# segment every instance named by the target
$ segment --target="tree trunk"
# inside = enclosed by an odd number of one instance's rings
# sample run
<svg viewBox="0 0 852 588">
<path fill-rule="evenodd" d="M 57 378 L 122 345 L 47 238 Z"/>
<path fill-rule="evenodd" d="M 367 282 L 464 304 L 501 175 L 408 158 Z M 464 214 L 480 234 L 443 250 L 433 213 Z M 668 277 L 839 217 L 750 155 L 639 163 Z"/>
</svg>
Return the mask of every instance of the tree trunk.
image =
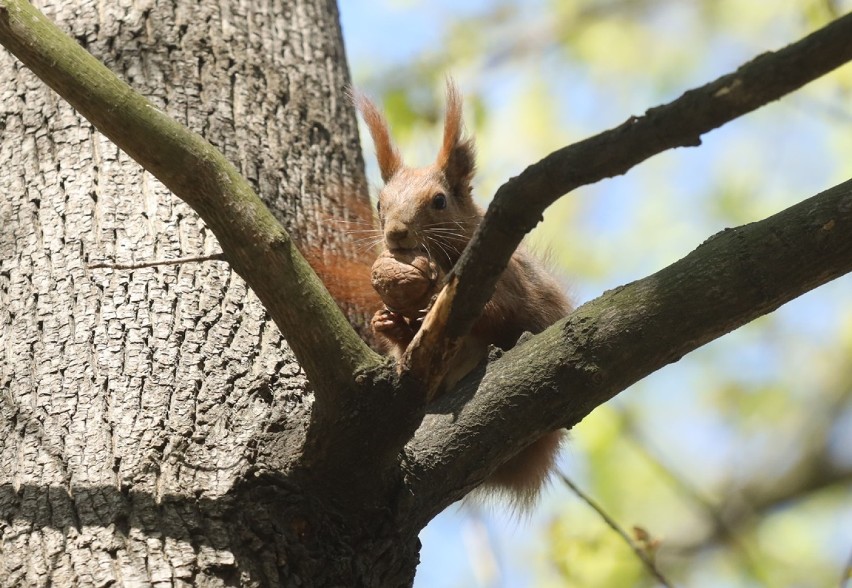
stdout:
<svg viewBox="0 0 852 588">
<path fill-rule="evenodd" d="M 396 530 L 388 511 L 355 521 L 321 500 L 291 467 L 300 454 L 311 403 L 306 381 L 281 335 L 242 280 L 221 261 L 128 270 L 88 268 L 96 262 L 133 263 L 215 253 L 219 245 L 195 213 L 101 135 L 10 55 L 2 50 L 0 178 L 0 343 L 4 354 L 0 374 L 0 585 L 177 585 L 401 585 L 411 583 L 419 549 L 415 533 Z M 328 273 L 359 257 L 347 244 L 345 224 L 327 222 L 333 218 L 360 221 L 370 215 L 354 114 L 344 92 L 348 76 L 335 4 L 318 0 L 268 2 L 152 1 L 146 3 L 38 2 L 40 8 L 100 60 L 164 110 L 215 144 L 250 180 L 334 289 L 353 287 L 347 272 Z"/>
</svg>

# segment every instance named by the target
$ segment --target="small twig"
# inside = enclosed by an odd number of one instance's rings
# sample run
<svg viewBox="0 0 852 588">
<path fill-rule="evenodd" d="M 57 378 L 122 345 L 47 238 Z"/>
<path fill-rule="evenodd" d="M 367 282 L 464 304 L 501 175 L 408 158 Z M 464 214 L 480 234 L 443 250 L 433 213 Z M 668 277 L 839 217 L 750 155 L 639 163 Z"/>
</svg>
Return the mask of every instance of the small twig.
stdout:
<svg viewBox="0 0 852 588">
<path fill-rule="evenodd" d="M 851 552 L 845 567 L 842 575 L 840 581 L 839 588 L 849 588 L 850 584 L 849 582 L 852 577 L 852 554 Z"/>
<path fill-rule="evenodd" d="M 580 489 L 562 472 L 557 470 L 557 474 L 562 481 L 585 503 L 598 513 L 605 523 L 621 537 L 643 563 L 652 575 L 665 587 L 670 588 L 673 586 L 658 569 L 647 553 L 638 547 L 623 528 L 598 504 L 589 496 Z"/>
<path fill-rule="evenodd" d="M 205 256 L 186 257 L 173 259 L 152 261 L 135 264 L 123 264 L 104 262 L 89 265 L 88 269 L 106 269 L 131 270 L 166 265 L 177 265 L 186 263 L 210 261 L 226 261 L 224 254 L 222 252 Z"/>
</svg>

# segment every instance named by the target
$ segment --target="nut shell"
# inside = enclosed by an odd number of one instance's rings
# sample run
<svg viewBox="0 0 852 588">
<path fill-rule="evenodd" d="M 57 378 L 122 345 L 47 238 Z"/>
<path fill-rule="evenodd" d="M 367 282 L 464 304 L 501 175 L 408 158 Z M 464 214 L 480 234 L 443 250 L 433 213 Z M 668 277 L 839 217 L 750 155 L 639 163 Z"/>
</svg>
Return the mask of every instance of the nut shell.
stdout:
<svg viewBox="0 0 852 588">
<path fill-rule="evenodd" d="M 440 275 L 439 268 L 422 253 L 414 251 L 384 251 L 373 264 L 371 274 L 372 285 L 382 299 L 388 309 L 407 317 L 414 318 L 420 316 L 420 312 L 428 306 L 432 296 L 436 293 Z"/>
</svg>

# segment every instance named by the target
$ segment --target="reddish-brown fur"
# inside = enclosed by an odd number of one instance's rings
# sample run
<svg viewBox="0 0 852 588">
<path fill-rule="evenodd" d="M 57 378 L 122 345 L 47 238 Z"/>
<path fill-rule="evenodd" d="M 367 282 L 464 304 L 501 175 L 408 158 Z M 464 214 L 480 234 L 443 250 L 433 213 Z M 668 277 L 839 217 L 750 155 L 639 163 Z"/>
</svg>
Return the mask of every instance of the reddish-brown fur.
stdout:
<svg viewBox="0 0 852 588">
<path fill-rule="evenodd" d="M 379 218 L 385 246 L 390 251 L 415 249 L 425 251 L 446 273 L 455 264 L 482 219 L 482 212 L 474 203 L 471 194 L 471 182 L 475 169 L 475 153 L 472 139 L 464 137 L 461 99 L 453 83 L 447 82 L 447 107 L 442 145 L 435 163 L 421 168 L 406 167 L 391 140 L 386 121 L 376 106 L 363 96 L 356 97 L 356 104 L 364 117 L 375 144 L 379 166 L 385 185 L 379 194 Z M 472 331 L 472 338 L 481 343 L 480 347 L 490 344 L 506 349 L 513 347 L 523 332 L 538 333 L 571 311 L 571 305 L 554 279 L 523 250 L 517 250 L 498 282 L 495 292 Z M 492 490 L 508 492 L 520 506 L 527 506 L 534 500 L 550 469 L 562 437 L 561 431 L 555 431 L 536 441 L 500 467 L 482 486 Z M 384 309 L 376 313 L 372 325 L 377 337 L 386 341 L 392 353 L 399 356 L 410 342 L 415 330 L 404 319 Z"/>
</svg>

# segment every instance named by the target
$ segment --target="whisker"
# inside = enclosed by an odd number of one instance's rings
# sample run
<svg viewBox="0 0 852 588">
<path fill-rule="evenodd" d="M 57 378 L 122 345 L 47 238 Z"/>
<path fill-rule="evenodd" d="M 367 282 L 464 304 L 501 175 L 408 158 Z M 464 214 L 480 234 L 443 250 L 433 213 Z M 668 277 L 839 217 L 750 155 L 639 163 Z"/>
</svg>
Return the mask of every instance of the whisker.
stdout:
<svg viewBox="0 0 852 588">
<path fill-rule="evenodd" d="M 431 229 L 426 233 L 429 233 L 433 239 L 436 239 L 454 247 L 465 246 L 469 240 L 468 236 L 454 231 L 439 231 Z"/>
<path fill-rule="evenodd" d="M 450 229 L 429 229 L 429 231 L 433 233 L 438 234 L 442 237 L 447 238 L 452 238 L 458 240 L 463 240 L 468 239 L 468 236 L 461 232 Z"/>
<path fill-rule="evenodd" d="M 452 219 L 444 221 L 437 221 L 440 222 L 453 222 L 459 220 L 466 220 L 475 218 L 479 218 L 479 216 L 475 214 L 471 214 L 473 215 L 455 217 Z"/>
<path fill-rule="evenodd" d="M 436 227 L 430 226 L 425 228 L 427 230 L 439 232 L 450 232 L 461 233 L 461 229 L 457 227 Z"/>
<path fill-rule="evenodd" d="M 379 233 L 362 233 L 364 234 L 351 235 L 347 235 L 349 241 L 357 243 L 377 239 L 381 239 L 382 235 Z"/>
<path fill-rule="evenodd" d="M 382 231 L 374 230 L 359 230 L 357 231 L 347 231 L 345 234 L 353 236 L 357 238 L 362 238 L 366 236 L 369 237 L 376 236 L 380 236 L 383 234 Z"/>
<path fill-rule="evenodd" d="M 453 231 L 465 233 L 468 232 L 463 225 L 458 225 L 454 223 L 446 224 L 442 223 L 440 224 L 431 224 L 424 227 L 423 226 L 424 230 L 445 231 Z"/>
<path fill-rule="evenodd" d="M 429 225 L 430 226 L 437 226 L 456 225 L 461 226 L 463 222 L 468 220 L 475 219 L 479 218 L 474 215 L 472 216 L 456 218 L 451 220 L 443 221 L 438 221 Z"/>
<path fill-rule="evenodd" d="M 430 259 L 437 265 L 441 265 L 437 258 L 437 254 L 439 251 L 442 255 L 447 257 L 449 263 L 449 258 L 447 253 L 442 246 L 440 242 L 433 241 L 434 246 L 438 251 L 430 254 Z"/>
<path fill-rule="evenodd" d="M 452 257 L 445 243 L 431 235 L 424 233 L 425 239 L 434 244 L 441 252 L 446 257 L 448 264 L 452 264 Z"/>
<path fill-rule="evenodd" d="M 361 220 L 334 219 L 331 219 L 331 222 L 340 225 L 349 225 L 369 227 L 375 227 L 375 223 L 367 221 Z"/>
<path fill-rule="evenodd" d="M 355 241 L 352 243 L 356 248 L 365 250 L 365 251 L 378 245 L 383 241 L 380 239 L 369 239 L 367 240 Z"/>
<path fill-rule="evenodd" d="M 360 244 L 356 244 L 356 248 L 360 251 L 364 252 L 376 249 L 382 242 L 383 240 L 381 237 L 372 241 L 368 241 L 364 243 Z"/>
</svg>

